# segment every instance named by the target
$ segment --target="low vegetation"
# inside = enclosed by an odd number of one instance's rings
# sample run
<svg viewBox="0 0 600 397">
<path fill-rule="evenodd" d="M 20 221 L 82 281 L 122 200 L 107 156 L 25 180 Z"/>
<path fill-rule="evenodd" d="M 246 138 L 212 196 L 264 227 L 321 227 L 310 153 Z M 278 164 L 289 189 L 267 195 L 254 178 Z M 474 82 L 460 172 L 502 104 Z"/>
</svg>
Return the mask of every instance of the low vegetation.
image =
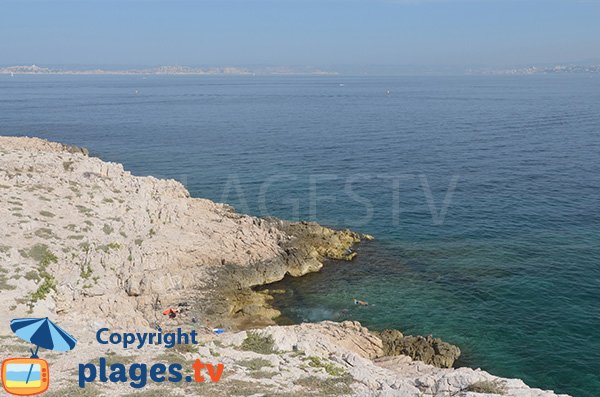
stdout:
<svg viewBox="0 0 600 397">
<path fill-rule="evenodd" d="M 238 362 L 239 365 L 253 371 L 257 371 L 263 368 L 264 367 L 272 367 L 272 365 L 270 361 L 260 358 L 253 358 L 255 359 L 246 360 Z"/>
<path fill-rule="evenodd" d="M 189 343 L 190 344 L 177 344 L 170 349 L 173 351 L 181 354 L 192 353 L 197 353 L 198 349 L 197 345 Z"/>
<path fill-rule="evenodd" d="M 73 169 L 72 164 L 73 166 L 73 161 L 64 161 L 63 163 L 63 167 L 65 171 L 73 171 Z"/>
<path fill-rule="evenodd" d="M 144 390 L 126 394 L 121 397 L 164 397 L 173 395 L 171 391 L 167 391 L 163 385 L 151 389 L 147 388 Z"/>
<path fill-rule="evenodd" d="M 277 375 L 277 372 L 273 372 L 258 370 L 260 371 L 253 371 L 248 374 L 251 377 L 255 379 L 270 379 Z"/>
<path fill-rule="evenodd" d="M 112 250 L 116 250 L 121 248 L 121 246 L 119 243 L 115 242 L 108 244 L 99 246 L 98 249 L 106 253 L 107 253 Z"/>
<path fill-rule="evenodd" d="M 48 268 L 52 263 L 56 263 L 58 259 L 48 248 L 45 244 L 36 244 L 28 250 L 19 250 L 20 254 L 24 257 L 33 259 L 38 262 L 38 269 L 37 273 L 39 278 L 37 290 L 31 293 L 28 298 L 30 307 L 36 302 L 45 299 L 46 297 L 51 291 L 56 290 L 56 281 L 53 275 L 49 273 Z M 37 278 L 30 272 L 29 274 L 32 279 Z"/>
<path fill-rule="evenodd" d="M 89 264 L 86 266 L 82 266 L 81 272 L 80 273 L 80 277 L 84 279 L 87 279 L 91 277 L 93 273 L 93 271 L 90 265 Z"/>
<path fill-rule="evenodd" d="M 349 386 L 353 381 L 352 377 L 348 376 L 333 378 L 327 378 L 325 379 L 314 376 L 311 376 L 299 379 L 294 382 L 297 385 L 305 388 L 320 396 L 334 396 L 351 395 L 353 390 Z"/>
<path fill-rule="evenodd" d="M 329 362 L 324 362 L 318 357 L 314 356 L 310 356 L 308 359 L 310 367 L 317 368 L 323 368 L 329 375 L 337 377 L 345 375 L 346 371 L 344 369 Z"/>
<path fill-rule="evenodd" d="M 7 283 L 8 280 L 6 276 L 6 269 L 0 267 L 0 291 L 7 290 L 12 290 L 16 289 L 16 286 Z"/>
<path fill-rule="evenodd" d="M 24 275 L 24 278 L 27 280 L 34 281 L 36 284 L 40 282 L 41 280 L 41 278 L 39 274 L 36 270 L 31 270 Z"/>
<path fill-rule="evenodd" d="M 53 237 L 54 237 L 54 235 L 51 229 L 47 228 L 41 228 L 37 230 L 34 233 L 37 237 L 45 239 L 49 239 Z"/>
<path fill-rule="evenodd" d="M 475 393 L 490 394 L 495 394 L 502 395 L 506 394 L 506 389 L 504 384 L 498 382 L 488 381 L 479 381 L 468 386 L 466 390 L 467 391 Z"/>
<path fill-rule="evenodd" d="M 271 335 L 263 336 L 255 332 L 248 332 L 246 339 L 242 342 L 241 347 L 242 350 L 251 351 L 261 354 L 270 354 L 275 353 L 274 345 L 274 341 Z"/>
<path fill-rule="evenodd" d="M 76 205 L 76 207 L 80 213 L 85 214 L 83 215 L 89 216 L 93 214 L 93 210 L 91 210 L 91 209 L 81 205 Z"/>
<path fill-rule="evenodd" d="M 103 354 L 100 354 L 100 357 L 95 359 L 91 362 L 95 364 L 95 365 L 99 365 L 99 359 L 104 358 L 106 362 L 106 366 L 109 367 L 114 364 L 119 363 L 126 365 L 128 365 L 137 361 L 138 361 L 138 355 L 121 355 L 111 351 L 109 351 Z"/>
<path fill-rule="evenodd" d="M 104 224 L 103 229 L 102 229 L 105 234 L 109 235 L 113 233 L 114 229 L 113 227 L 107 224 Z"/>
<path fill-rule="evenodd" d="M 98 397 L 102 395 L 94 385 L 88 385 L 82 389 L 77 385 L 73 385 L 64 388 L 58 389 L 51 388 L 48 392 L 44 393 L 44 397 L 63 397 L 67 396 L 90 397 Z"/>
</svg>

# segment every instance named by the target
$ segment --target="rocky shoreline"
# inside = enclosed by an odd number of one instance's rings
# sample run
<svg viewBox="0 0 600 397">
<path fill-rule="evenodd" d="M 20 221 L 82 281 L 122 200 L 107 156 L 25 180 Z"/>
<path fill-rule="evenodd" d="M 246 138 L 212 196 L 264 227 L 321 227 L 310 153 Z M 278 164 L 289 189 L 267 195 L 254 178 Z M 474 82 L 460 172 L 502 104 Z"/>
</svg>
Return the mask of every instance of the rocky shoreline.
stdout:
<svg viewBox="0 0 600 397">
<path fill-rule="evenodd" d="M 86 149 L 32 138 L 0 137 L 0 217 L 2 224 L 0 251 L 0 318 L 51 316 L 76 334 L 82 345 L 67 358 L 58 357 L 50 364 L 66 370 L 56 381 L 65 395 L 78 395 L 66 391 L 74 381 L 68 374 L 78 360 L 90 360 L 105 352 L 92 342 L 94 332 L 101 326 L 124 330 L 189 327 L 201 330 L 204 344 L 194 351 L 179 352 L 179 359 L 191 359 L 196 353 L 220 358 L 230 370 L 228 381 L 193 391 L 192 395 L 214 395 L 216 388 L 227 395 L 246 395 L 243 390 L 257 390 L 256 395 L 284 394 L 321 395 L 473 396 L 497 392 L 505 395 L 550 397 L 556 394 L 529 388 L 520 381 L 497 378 L 481 370 L 451 368 L 461 350 L 432 337 L 406 336 L 394 329 L 375 334 L 355 322 L 307 324 L 277 326 L 273 321 L 280 313 L 271 306 L 272 296 L 267 292 L 256 292 L 252 288 L 280 280 L 287 274 L 297 277 L 320 270 L 326 260 L 352 260 L 356 254 L 354 245 L 373 237 L 346 230 L 333 230 L 314 223 L 263 219 L 237 213 L 230 206 L 192 197 L 178 181 L 133 176 L 120 165 L 89 156 Z M 0 323 L 0 359 L 10 356 L 17 341 L 11 339 L 7 321 Z M 268 360 L 266 367 L 277 369 L 261 376 L 243 365 L 240 354 L 248 360 Z M 97 391 L 98 395 L 127 395 L 127 386 L 111 385 Z M 271 346 L 267 352 L 244 348 L 255 337 Z M 166 352 L 153 348 L 136 358 L 159 359 Z M 190 389 L 176 388 L 160 395 L 190 395 Z M 216 326 L 226 328 L 226 334 L 217 337 L 210 330 Z M 166 307 L 178 312 L 174 319 L 161 314 Z M 242 390 L 232 389 L 237 382 L 245 382 Z"/>
<path fill-rule="evenodd" d="M 352 247 L 363 240 L 372 240 L 372 236 L 358 234 L 349 230 L 333 230 L 312 222 L 292 222 L 272 218 L 256 220 L 261 224 L 284 233 L 288 238 L 282 241 L 280 254 L 268 261 L 255 263 L 251 266 L 241 269 L 234 264 L 227 264 L 215 275 L 216 285 L 213 295 L 229 303 L 229 307 L 219 313 L 221 322 L 224 316 L 232 320 L 229 325 L 239 329 L 254 326 L 275 325 L 274 320 L 281 314 L 270 305 L 273 299 L 268 290 L 257 292 L 253 288 L 270 284 L 281 280 L 287 275 L 299 277 L 312 272 L 317 272 L 323 267 L 326 260 L 336 260 L 351 261 L 356 254 Z"/>
</svg>

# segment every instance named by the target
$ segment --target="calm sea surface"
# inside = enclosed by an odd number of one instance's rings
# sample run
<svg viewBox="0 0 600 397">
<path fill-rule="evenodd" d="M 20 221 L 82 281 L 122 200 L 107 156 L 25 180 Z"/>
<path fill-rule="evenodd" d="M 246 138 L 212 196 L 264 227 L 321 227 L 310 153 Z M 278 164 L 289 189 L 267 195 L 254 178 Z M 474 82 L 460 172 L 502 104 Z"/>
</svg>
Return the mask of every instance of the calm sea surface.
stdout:
<svg viewBox="0 0 600 397">
<path fill-rule="evenodd" d="M 277 303 L 291 321 L 354 318 L 375 329 L 395 327 L 412 334 L 432 334 L 462 347 L 461 365 L 477 366 L 502 376 L 523 378 L 529 384 L 585 397 L 600 397 L 600 76 L 450 77 L 373 78 L 359 77 L 210 77 L 70 76 L 0 76 L 0 134 L 32 135 L 84 146 L 103 159 L 122 163 L 135 174 L 174 178 L 184 182 L 193 195 L 231 203 L 239 210 L 262 216 L 315 220 L 336 227 L 347 227 L 376 236 L 377 240 L 363 245 L 355 262 L 330 264 L 321 273 L 279 283 L 287 291 Z M 353 297 L 370 301 L 370 307 L 353 307 Z"/>
</svg>

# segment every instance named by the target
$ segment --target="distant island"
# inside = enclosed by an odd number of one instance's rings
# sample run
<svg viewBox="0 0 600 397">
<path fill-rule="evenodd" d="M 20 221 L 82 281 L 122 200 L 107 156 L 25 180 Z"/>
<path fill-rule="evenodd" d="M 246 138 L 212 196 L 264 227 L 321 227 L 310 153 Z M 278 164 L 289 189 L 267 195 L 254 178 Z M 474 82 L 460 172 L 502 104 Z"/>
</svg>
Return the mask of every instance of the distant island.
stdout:
<svg viewBox="0 0 600 397">
<path fill-rule="evenodd" d="M 337 72 L 327 71 L 309 67 L 296 68 L 290 67 L 269 67 L 255 68 L 233 67 L 207 67 L 203 68 L 183 66 L 163 66 L 150 68 L 130 69 L 103 69 L 99 68 L 93 69 L 70 69 L 41 67 L 36 65 L 26 66 L 18 66 L 0 67 L 0 74 L 21 75 L 115 75 L 241 75 L 245 76 L 260 75 L 337 75 Z"/>
</svg>

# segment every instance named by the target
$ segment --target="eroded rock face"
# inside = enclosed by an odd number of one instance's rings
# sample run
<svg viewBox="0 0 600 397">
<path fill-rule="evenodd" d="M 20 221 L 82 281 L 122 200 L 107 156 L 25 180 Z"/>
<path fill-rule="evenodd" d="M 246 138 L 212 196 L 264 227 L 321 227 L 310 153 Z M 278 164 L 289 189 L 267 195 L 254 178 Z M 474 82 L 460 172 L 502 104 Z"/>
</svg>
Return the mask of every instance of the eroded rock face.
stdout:
<svg viewBox="0 0 600 397">
<path fill-rule="evenodd" d="M 432 336 L 404 336 L 400 331 L 394 330 L 385 330 L 379 334 L 382 341 L 384 354 L 388 356 L 404 355 L 416 360 L 441 368 L 451 368 L 460 355 L 460 349 L 456 346 L 450 344 Z"/>
</svg>

